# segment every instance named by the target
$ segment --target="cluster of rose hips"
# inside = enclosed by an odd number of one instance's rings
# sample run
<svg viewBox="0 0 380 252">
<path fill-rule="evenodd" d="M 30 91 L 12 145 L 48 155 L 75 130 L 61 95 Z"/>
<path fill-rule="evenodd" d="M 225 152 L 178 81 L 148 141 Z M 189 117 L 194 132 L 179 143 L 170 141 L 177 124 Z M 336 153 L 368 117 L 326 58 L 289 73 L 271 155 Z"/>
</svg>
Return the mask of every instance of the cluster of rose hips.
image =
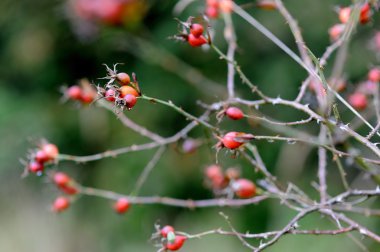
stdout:
<svg viewBox="0 0 380 252">
<path fill-rule="evenodd" d="M 197 18 L 191 17 L 189 17 L 187 21 L 183 22 L 179 21 L 181 26 L 181 29 L 180 34 L 175 35 L 173 38 L 177 40 L 184 41 L 188 43 L 193 47 L 199 47 L 205 44 L 209 44 L 211 43 L 209 34 L 208 36 L 207 34 L 208 39 L 204 36 L 205 28 L 204 30 L 204 25 L 200 23 L 192 22 Z"/>
<path fill-rule="evenodd" d="M 141 93 L 136 76 L 133 72 L 132 75 L 133 81 L 127 73 L 123 72 L 117 73 L 116 69 L 112 70 L 107 66 L 106 66 L 108 73 L 107 79 L 109 79 L 108 83 L 106 84 L 104 88 L 100 87 L 97 87 L 100 98 L 103 98 L 110 102 L 113 102 L 116 107 L 120 107 L 122 109 L 126 109 L 130 110 L 134 107 L 137 102 L 137 97 L 141 96 Z"/>
<path fill-rule="evenodd" d="M 367 96 L 372 94 L 377 90 L 379 82 L 380 82 L 380 68 L 376 67 L 373 67 L 368 73 L 367 79 L 365 82 L 361 83 L 355 92 L 348 97 L 348 102 L 356 109 L 360 110 L 364 110 L 367 106 L 368 105 Z"/>
<path fill-rule="evenodd" d="M 40 174 L 44 171 L 46 162 L 47 163 L 51 163 L 55 161 L 58 156 L 59 152 L 59 151 L 56 145 L 50 143 L 45 142 L 41 143 L 38 149 L 34 151 L 31 155 L 30 160 L 27 166 L 27 170 L 30 172 Z"/>
<path fill-rule="evenodd" d="M 228 195 L 232 192 L 240 198 L 250 198 L 256 196 L 256 188 L 255 184 L 251 181 L 244 178 L 240 178 L 240 172 L 235 168 L 228 168 L 223 174 L 222 168 L 218 165 L 214 164 L 206 167 L 205 172 L 206 183 L 209 187 L 213 189 L 214 193 L 217 195 Z"/>
<path fill-rule="evenodd" d="M 114 25 L 122 23 L 124 18 L 128 1 L 114 0 L 72 0 L 72 7 L 74 11 L 79 17 L 87 20 L 109 24 Z"/>
<path fill-rule="evenodd" d="M 178 234 L 175 233 L 175 229 L 171 226 L 167 225 L 161 228 L 159 227 L 161 226 L 157 225 L 156 226 L 157 233 L 153 234 L 152 239 L 154 239 L 159 238 L 160 240 L 161 245 L 165 250 L 174 251 L 181 249 L 185 242 L 188 238 L 186 236 Z"/>
<path fill-rule="evenodd" d="M 73 101 L 77 101 L 83 104 L 89 104 L 93 102 L 96 98 L 97 94 L 96 91 L 90 84 L 87 80 L 81 80 L 80 85 L 74 85 L 69 87 L 63 91 L 65 100 L 66 99 L 73 100 Z"/>
<path fill-rule="evenodd" d="M 206 0 L 206 7 L 205 14 L 210 18 L 215 19 L 219 17 L 220 12 L 225 13 L 231 13 L 231 12 L 233 9 L 233 1 L 231 0 Z"/>
<path fill-rule="evenodd" d="M 348 6 L 349 7 L 343 7 L 339 9 L 338 13 L 339 19 L 341 23 L 337 24 L 336 24 L 329 29 L 329 34 L 332 41 L 335 41 L 339 39 L 341 35 L 345 28 L 345 24 L 349 21 L 350 16 L 352 12 L 352 7 Z M 361 6 L 359 20 L 360 24 L 365 24 L 369 22 L 371 18 L 372 15 L 371 6 L 369 3 L 366 3 Z"/>
<path fill-rule="evenodd" d="M 77 195 L 80 191 L 78 184 L 69 176 L 63 172 L 54 172 L 51 177 L 52 180 L 59 190 L 65 194 L 71 196 Z M 70 198 L 65 196 L 57 197 L 52 206 L 52 210 L 56 212 L 61 212 L 65 210 L 70 206 L 71 202 Z M 116 213 L 122 214 L 128 211 L 130 206 L 130 202 L 128 198 L 121 197 L 114 203 L 113 208 Z"/>
</svg>

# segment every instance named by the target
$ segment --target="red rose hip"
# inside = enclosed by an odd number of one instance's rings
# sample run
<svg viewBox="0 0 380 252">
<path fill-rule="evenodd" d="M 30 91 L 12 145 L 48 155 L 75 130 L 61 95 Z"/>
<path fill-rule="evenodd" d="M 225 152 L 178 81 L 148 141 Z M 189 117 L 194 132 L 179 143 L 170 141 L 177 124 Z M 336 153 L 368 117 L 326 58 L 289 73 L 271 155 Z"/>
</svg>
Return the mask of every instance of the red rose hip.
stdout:
<svg viewBox="0 0 380 252">
<path fill-rule="evenodd" d="M 129 75 L 127 73 L 121 72 L 123 73 L 118 73 L 116 76 L 117 81 L 122 85 L 129 85 L 131 80 Z"/>
<path fill-rule="evenodd" d="M 56 159 L 59 153 L 59 151 L 56 145 L 52 144 L 48 143 L 50 144 L 46 144 L 42 146 L 42 151 L 44 151 L 48 158 L 51 159 Z"/>
<path fill-rule="evenodd" d="M 62 172 L 57 172 L 56 174 L 55 172 L 53 179 L 55 184 L 60 187 L 65 186 L 69 183 L 71 179 L 70 178 L 68 175 Z"/>
<path fill-rule="evenodd" d="M 251 181 L 246 179 L 239 179 L 235 181 L 232 186 L 235 193 L 238 197 L 243 198 L 249 198 L 255 196 L 256 192 L 256 188 L 255 184 Z"/>
<path fill-rule="evenodd" d="M 130 207 L 130 203 L 128 199 L 126 198 L 122 198 L 118 199 L 114 205 L 114 209 L 117 213 L 122 214 L 128 211 L 129 207 Z"/>
<path fill-rule="evenodd" d="M 68 97 L 73 100 L 80 100 L 82 96 L 82 90 L 79 86 L 75 85 L 70 87 L 69 87 L 66 92 L 67 97 Z"/>
<path fill-rule="evenodd" d="M 171 251 L 176 251 L 180 249 L 183 245 L 184 243 L 187 239 L 187 237 L 179 235 L 178 234 L 175 238 L 174 242 L 170 243 L 169 242 L 166 246 L 166 250 L 167 249 Z"/>
<path fill-rule="evenodd" d="M 52 208 L 53 211 L 59 213 L 57 212 L 61 212 L 67 209 L 70 205 L 70 200 L 68 198 L 64 197 L 58 197 L 54 202 Z"/>
<path fill-rule="evenodd" d="M 198 38 L 203 34 L 204 30 L 203 26 L 201 24 L 195 23 L 190 26 L 190 33 L 194 35 L 194 36 Z"/>
<path fill-rule="evenodd" d="M 235 120 L 239 120 L 243 118 L 244 116 L 243 112 L 238 108 L 236 107 L 229 107 L 226 111 L 225 113 L 230 119 Z"/>
<path fill-rule="evenodd" d="M 162 237 L 166 238 L 167 236 L 170 232 L 174 232 L 174 228 L 172 226 L 168 225 L 167 225 L 163 227 L 160 231 Z"/>
<path fill-rule="evenodd" d="M 198 37 L 194 36 L 191 32 L 188 36 L 188 43 L 193 47 L 198 47 L 203 45 L 207 43 L 207 41 L 205 37 L 201 35 L 201 36 Z"/>
<path fill-rule="evenodd" d="M 366 95 L 357 92 L 349 96 L 348 99 L 349 103 L 356 109 L 360 110 L 364 110 L 367 106 L 367 99 Z"/>
<path fill-rule="evenodd" d="M 42 163 L 35 161 L 31 161 L 33 162 L 30 162 L 28 166 L 28 170 L 33 173 L 42 172 L 44 169 L 44 165 Z"/>
</svg>

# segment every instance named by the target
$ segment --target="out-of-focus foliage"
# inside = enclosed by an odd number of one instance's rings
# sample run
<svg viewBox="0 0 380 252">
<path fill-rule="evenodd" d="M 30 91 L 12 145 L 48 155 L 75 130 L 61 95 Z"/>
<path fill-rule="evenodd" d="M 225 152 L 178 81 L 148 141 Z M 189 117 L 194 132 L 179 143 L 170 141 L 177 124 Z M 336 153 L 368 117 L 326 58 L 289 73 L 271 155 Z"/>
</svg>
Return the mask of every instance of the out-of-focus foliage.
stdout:
<svg viewBox="0 0 380 252">
<path fill-rule="evenodd" d="M 145 2 L 132 21 L 124 20 L 124 25 L 113 27 L 101 23 L 79 27 L 66 1 L 36 0 L 1 0 L 0 5 L 0 170 L 0 251 L 93 251 L 154 251 L 154 247 L 147 241 L 154 230 L 153 224 L 157 222 L 174 225 L 176 229 L 191 233 L 227 226 L 217 212 L 224 211 L 238 230 L 256 232 L 281 228 L 294 213 L 283 210 L 275 200 L 239 209 L 215 209 L 191 210 L 157 206 L 133 206 L 125 216 L 118 216 L 112 211 L 111 203 L 101 199 L 84 197 L 79 199 L 68 212 L 58 216 L 49 211 L 50 203 L 58 193 L 54 187 L 33 176 L 24 179 L 20 178 L 23 168 L 19 161 L 38 138 L 45 137 L 58 145 L 62 153 L 82 155 L 95 153 L 144 141 L 141 137 L 123 127 L 113 114 L 93 106 L 78 109 L 70 103 L 60 104 L 60 86 L 73 84 L 85 76 L 95 83 L 100 83 L 106 72 L 102 64 L 126 63 L 119 70 L 137 73 L 143 92 L 151 96 L 171 100 L 193 114 L 200 114 L 196 100 L 210 102 L 218 99 L 218 93 L 205 94 L 180 76 L 164 69 L 157 62 L 165 62 L 166 58 L 157 59 L 143 43 L 164 49 L 195 68 L 225 88 L 226 65 L 212 52 L 172 41 L 167 38 L 177 32 L 177 24 L 171 12 L 176 1 L 165 0 Z M 251 80 L 270 96 L 280 95 L 285 98 L 293 98 L 307 73 L 274 45 L 246 23 L 234 16 L 237 31 L 239 48 L 237 59 Z M 198 199 L 213 196 L 203 185 L 202 173 L 204 166 L 213 162 L 215 152 L 205 145 L 192 155 L 181 154 L 176 146 L 170 146 L 140 192 L 144 195 L 164 195 L 173 197 Z M 111 158 L 85 164 L 62 163 L 58 167 L 86 185 L 111 190 L 126 194 L 130 193 L 140 172 L 154 153 L 150 151 L 124 155 L 115 159 Z M 307 181 L 317 173 L 315 151 L 302 146 L 262 142 L 257 145 L 270 170 L 285 180 L 296 181 L 299 186 L 312 193 L 314 189 Z M 319 56 L 329 44 L 327 29 L 338 21 L 333 6 L 349 4 L 349 1 L 315 0 L 290 0 L 284 2 L 298 20 L 307 44 Z M 373 24 L 361 27 L 356 33 L 350 47 L 346 72 L 350 83 L 347 92 L 353 89 L 355 82 L 365 76 L 369 66 L 377 63 L 375 56 L 368 48 L 368 43 L 378 22 L 377 13 Z M 172 134 L 188 123 L 182 116 L 167 108 L 141 101 L 129 114 L 131 118 L 166 137 Z M 334 237 L 289 236 L 267 251 L 360 251 L 346 235 Z M 296 46 L 286 23 L 278 13 L 251 8 L 247 10 L 295 51 Z M 236 238 L 211 236 L 200 240 L 192 240 L 184 246 L 183 251 L 236 251 L 243 247 Z M 257 179 L 248 164 L 220 154 L 220 162 L 225 168 L 237 165 L 249 179 Z M 299 223 L 303 228 L 334 227 L 330 223 L 316 215 Z M 211 29 L 215 32 L 215 43 L 222 49 L 226 49 L 221 21 L 216 21 Z M 203 11 L 204 1 L 195 1 L 178 17 L 183 19 Z M 294 111 L 269 107 L 273 117 L 285 120 L 294 116 Z M 246 123 L 224 122 L 220 125 L 226 129 L 246 128 Z M 238 91 L 250 98 L 246 88 L 237 79 Z M 378 222 L 366 223 L 371 230 L 380 231 Z M 191 137 L 205 137 L 201 128 L 191 133 Z M 338 176 L 335 169 L 328 178 L 329 182 L 336 180 Z M 266 132 L 252 124 L 251 132 Z M 329 188 L 330 192 L 337 192 L 338 188 Z M 327 65 L 326 72 L 330 71 L 332 66 Z"/>
</svg>

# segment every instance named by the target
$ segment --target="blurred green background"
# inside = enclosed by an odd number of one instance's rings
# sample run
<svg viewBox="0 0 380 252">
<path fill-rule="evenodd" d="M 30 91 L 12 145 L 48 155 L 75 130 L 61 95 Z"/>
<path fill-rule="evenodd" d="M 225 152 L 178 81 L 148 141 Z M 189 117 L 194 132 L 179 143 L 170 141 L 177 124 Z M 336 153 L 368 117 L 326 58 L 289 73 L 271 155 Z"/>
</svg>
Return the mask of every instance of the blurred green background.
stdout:
<svg viewBox="0 0 380 252">
<path fill-rule="evenodd" d="M 103 25 L 79 27 L 65 1 L 37 0 L 1 0 L 0 6 L 0 251 L 22 252 L 27 251 L 92 251 L 156 251 L 149 239 L 156 222 L 174 225 L 177 230 L 192 233 L 228 226 L 218 213 L 222 211 L 227 214 L 237 230 L 255 232 L 275 230 L 284 226 L 295 213 L 273 200 L 237 209 L 219 208 L 192 210 L 161 206 L 132 206 L 129 212 L 122 216 L 115 215 L 111 207 L 112 202 L 99 198 L 82 197 L 65 213 L 57 215 L 50 212 L 50 204 L 59 193 L 46 179 L 33 176 L 20 179 L 23 168 L 19 162 L 38 139 L 44 137 L 59 146 L 61 152 L 66 154 L 85 155 L 148 141 L 123 127 L 113 114 L 95 106 L 80 108 L 71 103 L 60 103 L 60 85 L 72 85 L 85 76 L 96 83 L 105 83 L 97 79 L 106 75 L 103 64 L 126 63 L 118 70 L 137 73 L 143 92 L 150 96 L 172 101 L 195 115 L 202 112 L 196 101 L 210 103 L 221 99 L 225 93 L 226 65 L 211 51 L 195 48 L 166 39 L 177 32 L 177 25 L 172 12 L 176 1 L 163 0 L 146 2 L 147 12 L 141 15 L 141 21 L 133 21 L 120 28 Z M 237 59 L 250 79 L 269 95 L 291 99 L 296 96 L 300 83 L 306 76 L 306 72 L 274 45 L 237 16 L 233 16 L 237 31 L 239 48 Z M 176 146 L 170 146 L 142 188 L 141 195 L 159 195 L 187 199 L 200 199 L 212 197 L 211 191 L 204 187 L 202 173 L 205 166 L 214 162 L 215 152 L 208 146 L 203 146 L 194 154 L 182 154 Z M 83 184 L 127 194 L 133 190 L 136 179 L 155 151 L 145 151 L 78 165 L 63 161 L 58 167 Z M 258 147 L 268 168 L 283 181 L 291 180 L 313 196 L 318 197 L 310 182 L 316 179 L 316 150 L 300 145 L 260 142 Z M 333 8 L 337 5 L 347 5 L 351 1 L 313 0 L 289 0 L 284 3 L 298 20 L 307 43 L 316 55 L 321 55 L 329 44 L 327 29 L 338 21 Z M 378 62 L 368 43 L 379 23 L 375 14 L 375 22 L 359 28 L 351 44 L 345 71 L 349 80 L 348 93 L 354 88 L 355 82 L 364 78 L 369 67 Z M 141 101 L 128 113 L 131 118 L 164 136 L 170 136 L 188 123 L 181 115 L 167 108 Z M 347 235 L 333 237 L 288 235 L 267 251 L 362 251 Z M 246 251 L 237 238 L 215 235 L 187 242 L 181 251 Z M 248 11 L 295 51 L 294 41 L 284 20 L 278 13 L 249 8 Z M 229 154 L 223 151 L 218 156 L 223 167 L 235 166 L 241 169 L 244 175 L 253 180 L 260 178 L 242 158 L 231 159 Z M 220 125 L 224 130 L 233 129 L 266 134 L 272 134 L 255 123 L 225 121 Z M 302 228 L 335 228 L 329 220 L 315 213 L 299 223 Z M 304 117 L 290 109 L 267 106 L 262 111 L 270 113 L 273 118 L 285 120 Z M 331 164 L 328 181 L 330 194 L 339 193 L 342 189 L 335 166 Z M 224 52 L 227 48 L 223 38 L 223 21 L 219 20 L 212 23 L 216 43 Z M 195 1 L 178 17 L 184 20 L 190 15 L 197 15 L 203 11 L 204 1 Z M 380 232 L 380 222 L 375 218 L 370 219 L 354 217 L 374 231 Z M 348 168 L 350 182 L 362 185 L 360 173 L 353 166 Z M 214 83 L 202 79 L 194 81 L 187 74 L 193 67 Z M 253 99 L 243 84 L 236 78 L 238 91 L 244 98 Z M 193 138 L 205 138 L 205 130 L 199 128 L 189 134 Z M 364 239 L 370 251 L 378 251 L 378 246 Z M 302 128 L 316 134 L 316 125 Z M 214 90 L 213 83 L 223 92 Z M 325 67 L 328 74 L 332 64 Z M 237 1 L 244 4 L 251 1 Z M 185 64 L 179 65 L 177 59 Z M 373 208 L 377 202 L 371 202 Z"/>
</svg>

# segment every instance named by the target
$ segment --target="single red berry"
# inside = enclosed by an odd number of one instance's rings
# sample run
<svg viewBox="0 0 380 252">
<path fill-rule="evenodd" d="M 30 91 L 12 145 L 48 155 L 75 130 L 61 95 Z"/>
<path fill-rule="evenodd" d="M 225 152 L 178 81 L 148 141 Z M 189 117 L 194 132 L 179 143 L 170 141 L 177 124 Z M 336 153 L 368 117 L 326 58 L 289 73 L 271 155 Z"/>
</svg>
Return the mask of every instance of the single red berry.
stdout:
<svg viewBox="0 0 380 252">
<path fill-rule="evenodd" d="M 73 100 L 80 100 L 82 96 L 82 90 L 78 85 L 74 85 L 74 86 L 69 87 L 66 92 L 67 97 L 68 97 Z"/>
<path fill-rule="evenodd" d="M 359 20 L 361 24 L 365 24 L 369 22 L 370 20 L 371 12 L 369 3 L 365 3 L 362 7 L 360 12 L 360 16 Z"/>
<path fill-rule="evenodd" d="M 201 35 L 202 36 L 197 37 L 190 33 L 188 36 L 188 40 L 189 44 L 193 47 L 197 47 L 202 46 L 202 45 L 207 43 L 207 41 L 205 37 Z"/>
<path fill-rule="evenodd" d="M 241 146 L 244 142 L 242 141 L 236 141 L 235 138 L 239 136 L 240 133 L 238 132 L 230 132 L 225 135 L 224 136 L 222 139 L 223 146 L 230 149 L 235 149 Z"/>
<path fill-rule="evenodd" d="M 360 110 L 364 110 L 367 106 L 367 98 L 364 94 L 357 92 L 348 97 L 348 100 L 351 105 L 356 109 Z"/>
<path fill-rule="evenodd" d="M 88 104 L 94 101 L 94 97 L 95 98 L 93 94 L 89 92 L 83 92 L 81 96 L 81 99 L 80 99 L 83 103 Z"/>
<path fill-rule="evenodd" d="M 128 94 L 123 98 L 125 102 L 128 109 L 130 109 L 134 107 L 137 101 L 136 95 L 135 97 L 133 94 Z"/>
<path fill-rule="evenodd" d="M 105 96 L 106 100 L 111 101 L 109 102 L 114 102 L 115 100 L 115 91 L 113 89 L 109 89 L 105 92 Z"/>
<path fill-rule="evenodd" d="M 44 169 L 44 165 L 42 163 L 35 161 L 31 161 L 28 166 L 29 171 L 33 173 L 42 172 Z"/>
<path fill-rule="evenodd" d="M 58 197 L 54 202 L 52 208 L 54 212 L 61 212 L 68 208 L 70 205 L 70 200 L 68 198 L 64 197 Z"/>
<path fill-rule="evenodd" d="M 117 81 L 122 85 L 129 85 L 131 81 L 130 77 L 127 73 L 121 72 L 123 73 L 118 73 L 116 76 Z"/>
<path fill-rule="evenodd" d="M 35 155 L 34 157 L 35 161 L 40 162 L 38 163 L 43 163 L 49 161 L 50 159 L 50 158 L 46 153 L 46 152 L 42 150 L 38 150 Z"/>
<path fill-rule="evenodd" d="M 122 98 L 123 98 L 127 95 L 130 94 L 135 96 L 136 97 L 137 97 L 139 96 L 139 92 L 138 94 L 137 90 L 130 86 L 123 86 L 119 88 L 120 96 Z"/>
<path fill-rule="evenodd" d="M 55 184 L 60 187 L 65 186 L 69 183 L 71 179 L 70 178 L 68 175 L 62 172 L 57 172 L 56 174 L 55 172 L 53 179 Z"/>
<path fill-rule="evenodd" d="M 98 1 L 97 7 L 95 12 L 98 19 L 103 22 L 107 24 L 114 25 L 118 25 L 122 23 L 123 21 L 124 14 L 125 10 L 125 6 L 124 1 L 114 0 L 98 0 L 97 3 Z"/>
<path fill-rule="evenodd" d="M 343 24 L 347 23 L 350 17 L 351 13 L 351 8 L 349 7 L 344 7 L 339 10 L 339 18 L 342 24 L 343 22 Z"/>
<path fill-rule="evenodd" d="M 227 13 L 231 13 L 233 9 L 233 1 L 231 0 L 221 0 L 219 3 L 219 8 L 222 12 Z"/>
<path fill-rule="evenodd" d="M 225 179 L 222 171 L 220 166 L 216 165 L 210 165 L 212 166 L 208 166 L 205 171 L 205 176 L 210 180 L 212 188 L 217 189 L 223 188 L 225 185 Z"/>
<path fill-rule="evenodd" d="M 114 205 L 114 209 L 117 213 L 122 214 L 126 212 L 129 208 L 130 207 L 130 203 L 128 199 L 126 198 L 122 198 L 118 199 Z"/>
<path fill-rule="evenodd" d="M 46 144 L 42 146 L 42 151 L 45 152 L 46 156 L 50 159 L 56 159 L 59 153 L 59 151 L 56 145 L 52 144 Z"/>
<path fill-rule="evenodd" d="M 243 112 L 238 108 L 236 107 L 230 107 L 225 111 L 227 112 L 225 112 L 227 116 L 231 119 L 235 120 L 239 120 L 243 118 L 244 116 Z"/>
<path fill-rule="evenodd" d="M 216 165 L 211 165 L 207 167 L 205 171 L 205 174 L 207 178 L 211 179 L 223 177 L 223 174 L 220 166 Z"/>
<path fill-rule="evenodd" d="M 187 237 L 179 235 L 178 234 L 175 238 L 174 242 L 166 244 L 166 249 L 171 250 L 169 251 L 174 251 L 178 250 L 182 247 L 184 243 L 187 239 Z"/>
<path fill-rule="evenodd" d="M 339 39 L 343 32 L 345 28 L 345 25 L 343 24 L 335 24 L 335 25 L 331 27 L 328 31 L 331 41 L 335 41 Z"/>
<path fill-rule="evenodd" d="M 190 33 L 194 35 L 194 36 L 198 38 L 199 37 L 203 34 L 204 30 L 203 26 L 201 24 L 195 23 L 190 26 Z"/>
<path fill-rule="evenodd" d="M 373 82 L 380 82 L 380 68 L 373 68 L 369 71 L 368 76 L 368 80 L 372 81 Z"/>
<path fill-rule="evenodd" d="M 254 183 L 252 181 L 245 179 L 242 178 L 235 181 L 232 185 L 233 190 L 234 190 L 236 195 L 241 198 L 249 198 L 255 196 L 256 192 L 256 187 Z"/>
<path fill-rule="evenodd" d="M 206 4 L 208 7 L 212 7 L 217 8 L 219 4 L 219 0 L 207 0 L 206 3 Z"/>
<path fill-rule="evenodd" d="M 218 18 L 219 14 L 218 8 L 210 6 L 206 8 L 205 14 L 210 18 L 214 19 Z"/>
<path fill-rule="evenodd" d="M 163 227 L 160 231 L 162 237 L 166 238 L 169 232 L 174 232 L 174 228 L 172 227 L 173 226 L 167 225 Z"/>
</svg>

